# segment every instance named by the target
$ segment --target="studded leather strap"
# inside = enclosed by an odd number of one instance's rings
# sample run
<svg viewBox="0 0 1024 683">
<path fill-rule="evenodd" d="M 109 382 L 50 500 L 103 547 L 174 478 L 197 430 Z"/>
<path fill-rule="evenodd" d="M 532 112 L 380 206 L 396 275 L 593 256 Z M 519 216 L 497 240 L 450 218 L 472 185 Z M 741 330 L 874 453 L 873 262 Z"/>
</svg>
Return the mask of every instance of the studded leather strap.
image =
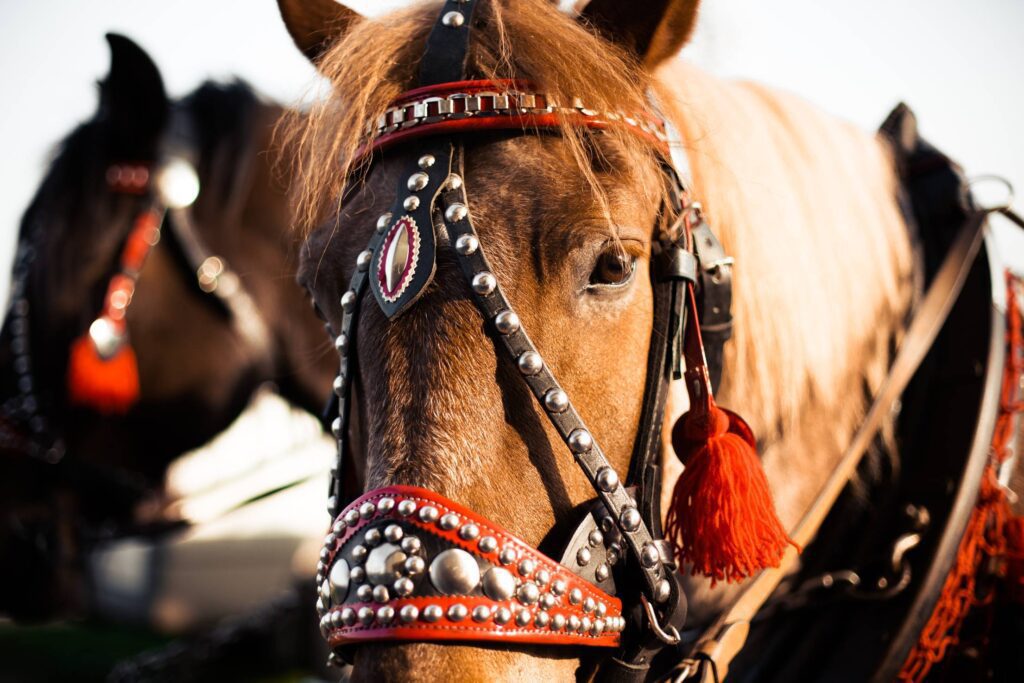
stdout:
<svg viewBox="0 0 1024 683">
<path fill-rule="evenodd" d="M 435 493 L 415 487 L 397 486 L 368 492 L 341 512 L 325 540 L 321 558 L 329 570 L 318 577 L 320 627 L 333 648 L 362 640 L 482 640 L 615 647 L 625 626 L 620 601 L 574 574 L 501 527 Z"/>
</svg>

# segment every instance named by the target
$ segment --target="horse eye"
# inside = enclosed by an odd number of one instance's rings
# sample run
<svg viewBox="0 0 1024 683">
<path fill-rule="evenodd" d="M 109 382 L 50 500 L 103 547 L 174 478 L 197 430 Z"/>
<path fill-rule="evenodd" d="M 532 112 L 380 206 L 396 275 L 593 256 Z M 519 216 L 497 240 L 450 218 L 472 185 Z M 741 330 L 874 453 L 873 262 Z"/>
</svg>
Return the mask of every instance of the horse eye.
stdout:
<svg viewBox="0 0 1024 683">
<path fill-rule="evenodd" d="M 601 254 L 591 274 L 589 284 L 591 286 L 623 286 L 629 282 L 635 270 L 636 258 L 626 253 L 620 248 L 611 248 Z"/>
</svg>

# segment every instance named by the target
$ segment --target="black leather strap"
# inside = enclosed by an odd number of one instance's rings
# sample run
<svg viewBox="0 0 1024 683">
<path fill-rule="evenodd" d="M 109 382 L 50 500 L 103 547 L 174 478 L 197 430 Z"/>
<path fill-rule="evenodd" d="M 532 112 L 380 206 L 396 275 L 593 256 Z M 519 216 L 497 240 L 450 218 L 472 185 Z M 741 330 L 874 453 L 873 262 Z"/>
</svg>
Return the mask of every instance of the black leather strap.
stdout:
<svg viewBox="0 0 1024 683">
<path fill-rule="evenodd" d="M 439 15 L 438 20 L 428 38 L 426 48 L 420 64 L 419 86 L 425 86 L 464 80 L 466 73 L 466 62 L 469 43 L 471 18 L 478 0 L 447 0 Z"/>
<path fill-rule="evenodd" d="M 732 282 L 731 274 L 732 259 L 728 256 L 707 222 L 698 212 L 698 221 L 693 227 L 694 250 L 700 264 L 700 277 L 698 281 L 698 301 L 701 334 L 713 391 L 717 391 L 721 381 L 724 363 L 724 344 L 731 336 L 733 323 L 731 314 Z"/>
</svg>

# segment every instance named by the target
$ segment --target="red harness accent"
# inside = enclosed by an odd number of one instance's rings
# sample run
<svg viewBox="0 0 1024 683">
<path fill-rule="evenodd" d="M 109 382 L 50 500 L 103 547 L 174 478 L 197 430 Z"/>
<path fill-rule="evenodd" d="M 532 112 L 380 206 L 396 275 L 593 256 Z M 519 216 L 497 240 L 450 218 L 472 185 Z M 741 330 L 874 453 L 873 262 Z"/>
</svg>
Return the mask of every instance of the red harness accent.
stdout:
<svg viewBox="0 0 1024 683">
<path fill-rule="evenodd" d="M 394 486 L 368 492 L 344 509 L 325 540 L 319 577 L 321 629 L 332 647 L 368 640 L 431 641 L 497 641 L 538 644 L 617 646 L 625 624 L 620 600 L 602 591 L 499 526 L 436 493 L 412 486 Z M 442 554 L 456 561 L 446 566 Z"/>
<path fill-rule="evenodd" d="M 592 110 L 577 98 L 567 107 L 551 96 L 538 92 L 529 82 L 517 80 L 473 80 L 446 83 L 412 89 L 401 94 L 377 120 L 368 124 L 367 133 L 373 138 L 357 152 L 358 156 L 426 135 L 453 134 L 470 131 L 553 129 L 565 124 L 599 130 L 621 126 L 646 139 L 664 153 L 668 146 L 664 122 L 646 112 L 630 113 Z"/>
</svg>

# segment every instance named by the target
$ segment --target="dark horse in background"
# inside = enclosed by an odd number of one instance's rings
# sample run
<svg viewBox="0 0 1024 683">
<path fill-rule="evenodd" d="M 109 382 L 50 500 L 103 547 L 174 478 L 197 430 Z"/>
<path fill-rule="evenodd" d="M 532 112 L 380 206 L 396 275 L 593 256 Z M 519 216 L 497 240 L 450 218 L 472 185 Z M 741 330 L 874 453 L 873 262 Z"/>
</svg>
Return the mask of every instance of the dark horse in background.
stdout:
<svg viewBox="0 0 1024 683">
<path fill-rule="evenodd" d="M 274 175 L 273 130 L 283 109 L 261 101 L 245 83 L 205 84 L 180 101 L 169 101 L 158 69 L 145 52 L 127 38 L 110 34 L 111 72 L 101 84 L 98 111 L 64 140 L 21 223 L 11 302 L 0 338 L 0 613 L 26 619 L 80 612 L 89 606 L 81 570 L 85 547 L 102 537 L 136 530 L 160 515 L 140 520 L 139 509 L 157 509 L 165 469 L 176 456 L 208 441 L 240 415 L 257 387 L 272 381 L 284 399 L 317 414 L 330 387 L 334 364 L 320 325 L 294 280 L 296 251 L 289 236 L 291 213 L 285 182 Z M 237 274 L 237 281 L 263 322 L 263 344 L 250 343 L 221 301 L 202 290 L 187 250 L 167 224 L 176 214 L 168 213 L 162 235 L 142 267 L 126 322 L 138 363 L 139 398 L 124 414 L 105 414 L 67 400 L 68 349 L 97 316 L 134 220 L 153 198 L 147 193 L 112 192 L 109 173 L 123 165 L 159 161 L 172 128 L 185 122 L 201 190 L 189 214 L 195 236 Z"/>
</svg>

